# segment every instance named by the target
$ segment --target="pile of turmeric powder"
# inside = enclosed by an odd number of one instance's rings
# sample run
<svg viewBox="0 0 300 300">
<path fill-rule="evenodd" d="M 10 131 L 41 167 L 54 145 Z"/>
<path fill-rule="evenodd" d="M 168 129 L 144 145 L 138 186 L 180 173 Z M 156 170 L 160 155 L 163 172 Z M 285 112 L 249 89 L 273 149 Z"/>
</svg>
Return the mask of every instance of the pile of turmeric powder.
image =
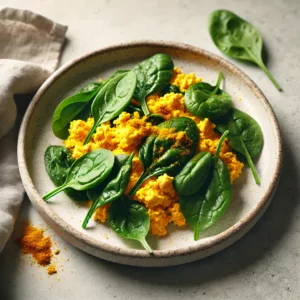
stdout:
<svg viewBox="0 0 300 300">
<path fill-rule="evenodd" d="M 47 270 L 49 275 L 51 275 L 57 272 L 55 265 L 51 264 L 52 252 L 52 242 L 50 237 L 44 236 L 44 229 L 39 229 L 33 226 L 29 223 L 25 223 L 25 228 L 23 236 L 18 240 L 19 245 L 21 246 L 21 250 L 23 254 L 31 254 L 37 263 L 42 266 L 48 266 Z M 57 249 L 54 253 L 60 253 Z"/>
</svg>

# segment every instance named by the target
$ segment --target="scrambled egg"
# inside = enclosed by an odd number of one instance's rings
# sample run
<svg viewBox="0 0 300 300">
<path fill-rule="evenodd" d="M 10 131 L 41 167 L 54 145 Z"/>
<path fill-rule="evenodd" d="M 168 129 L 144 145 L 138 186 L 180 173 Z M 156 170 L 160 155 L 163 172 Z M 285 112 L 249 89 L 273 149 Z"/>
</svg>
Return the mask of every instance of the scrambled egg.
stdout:
<svg viewBox="0 0 300 300">
<path fill-rule="evenodd" d="M 146 120 L 146 117 L 140 117 L 139 113 L 134 111 L 133 116 L 126 112 L 122 112 L 119 117 L 113 123 L 107 122 L 98 127 L 96 132 L 87 145 L 83 145 L 84 140 L 92 127 L 94 122 L 93 118 L 89 118 L 87 121 L 75 120 L 71 122 L 69 131 L 70 135 L 64 143 L 67 148 L 71 150 L 73 157 L 77 159 L 84 154 L 98 148 L 105 148 L 111 150 L 115 155 L 135 153 L 132 164 L 132 169 L 129 183 L 125 192 L 127 195 L 144 170 L 138 156 L 138 149 L 144 138 L 154 133 L 158 134 L 158 128 Z M 164 237 L 167 233 L 167 227 L 169 223 L 173 223 L 178 226 L 186 225 L 186 221 L 180 210 L 180 206 L 178 202 L 179 198 L 172 185 L 173 178 L 165 174 L 158 177 L 152 177 L 146 180 L 134 196 L 133 199 L 141 203 L 147 208 L 150 218 L 150 229 L 152 234 Z M 207 119 L 201 119 L 190 114 L 185 107 L 184 102 L 184 94 L 169 93 L 161 97 L 157 94 L 152 95 L 147 97 L 146 101 L 150 112 L 162 115 L 167 120 L 181 116 L 185 116 L 194 120 L 199 130 L 200 139 L 199 137 L 198 151 L 207 151 L 214 154 L 220 137 L 221 136 L 214 131 L 215 125 Z M 234 153 L 230 152 L 229 142 L 226 139 L 221 148 L 220 157 L 225 163 L 229 170 L 232 183 L 240 176 L 243 167 L 243 163 L 239 161 Z M 170 83 L 177 85 L 182 92 L 186 91 L 190 85 L 201 81 L 202 79 L 196 77 L 194 73 L 188 74 L 183 74 L 179 68 L 175 68 L 173 77 Z M 106 223 L 108 211 L 108 205 L 97 209 L 93 219 Z M 180 133 L 178 133 L 178 139 L 180 139 Z"/>
<path fill-rule="evenodd" d="M 181 92 L 185 92 L 189 87 L 191 85 L 202 81 L 202 78 L 197 78 L 195 75 L 195 73 L 186 74 L 182 73 L 180 68 L 175 68 L 173 71 L 173 76 L 170 82 L 170 83 L 178 86 Z"/>
</svg>

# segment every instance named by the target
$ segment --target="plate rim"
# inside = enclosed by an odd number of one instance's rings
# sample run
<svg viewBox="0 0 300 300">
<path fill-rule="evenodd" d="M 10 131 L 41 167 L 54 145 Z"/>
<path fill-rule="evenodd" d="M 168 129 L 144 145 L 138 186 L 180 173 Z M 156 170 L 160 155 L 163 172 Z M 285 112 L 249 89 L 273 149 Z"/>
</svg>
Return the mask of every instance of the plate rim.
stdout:
<svg viewBox="0 0 300 300">
<path fill-rule="evenodd" d="M 157 259 L 191 255 L 197 252 L 203 252 L 224 243 L 240 233 L 243 229 L 245 232 L 238 239 L 244 235 L 259 219 L 267 207 L 276 189 L 280 176 L 283 158 L 282 139 L 277 119 L 271 105 L 263 93 L 250 77 L 232 63 L 225 59 L 211 52 L 198 47 L 183 43 L 177 42 L 158 40 L 140 40 L 124 43 L 120 43 L 101 48 L 97 50 L 90 52 L 68 62 L 55 71 L 41 86 L 33 98 L 23 118 L 18 137 L 17 152 L 19 170 L 25 190 L 28 195 L 30 200 L 42 215 L 45 213 L 60 229 L 70 235 L 82 244 L 95 248 L 111 254 L 125 256 L 129 258 L 142 258 Z M 129 248 L 121 248 L 103 243 L 84 234 L 74 227 L 69 226 L 67 222 L 54 212 L 38 193 L 28 172 L 25 154 L 25 142 L 27 129 L 36 106 L 40 100 L 42 96 L 48 89 L 60 76 L 68 71 L 74 66 L 88 59 L 111 51 L 131 48 L 146 47 L 144 46 L 152 47 L 171 48 L 175 50 L 186 51 L 192 54 L 201 55 L 208 59 L 216 62 L 220 65 L 241 78 L 247 85 L 257 98 L 262 101 L 267 110 L 272 122 L 272 126 L 275 130 L 276 138 L 276 145 L 278 149 L 277 160 L 273 178 L 266 191 L 257 204 L 251 211 L 233 225 L 215 236 L 211 239 L 199 245 L 196 244 L 183 249 L 153 250 L 153 255 L 149 255 L 147 251 Z M 220 249 L 214 252 L 218 252 Z"/>
</svg>

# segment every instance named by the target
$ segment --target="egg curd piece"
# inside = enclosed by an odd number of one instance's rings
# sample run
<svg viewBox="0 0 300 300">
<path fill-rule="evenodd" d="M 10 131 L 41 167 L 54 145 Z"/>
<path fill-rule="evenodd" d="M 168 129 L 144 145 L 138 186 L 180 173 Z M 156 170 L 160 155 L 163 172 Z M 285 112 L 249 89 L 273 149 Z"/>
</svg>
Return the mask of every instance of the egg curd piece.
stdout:
<svg viewBox="0 0 300 300">
<path fill-rule="evenodd" d="M 136 193 L 134 196 L 134 200 L 142 203 L 148 208 L 153 208 L 159 206 L 165 208 L 170 206 L 173 202 L 178 201 L 179 198 L 174 189 L 172 184 L 173 178 L 165 174 L 157 178 L 153 177 L 148 180 Z"/>
<path fill-rule="evenodd" d="M 216 150 L 220 137 L 220 135 L 214 131 L 216 126 L 210 120 L 206 118 L 198 123 L 197 125 L 200 131 L 200 137 L 198 147 L 198 151 L 205 151 L 209 152 L 213 155 L 215 154 Z M 227 166 L 230 173 L 230 178 L 232 183 L 239 177 L 242 171 L 244 164 L 238 160 L 234 153 L 230 152 L 230 148 L 229 143 L 226 138 L 221 147 L 220 157 L 224 162 Z"/>
<path fill-rule="evenodd" d="M 173 203 L 168 207 L 167 212 L 168 216 L 169 214 L 169 222 L 173 222 L 174 224 L 178 226 L 182 226 L 186 224 L 186 221 L 180 209 L 180 207 L 179 203 Z"/>
<path fill-rule="evenodd" d="M 104 205 L 98 208 L 97 209 L 94 215 L 94 219 L 95 221 L 99 221 L 103 223 L 105 223 L 107 221 L 108 215 L 108 210 L 110 206 L 110 204 L 106 204 L 108 205 Z"/>
<path fill-rule="evenodd" d="M 144 139 L 153 133 L 156 134 L 165 134 L 157 127 L 148 122 L 146 117 L 141 117 L 138 112 L 134 112 L 131 116 L 128 112 L 122 112 L 118 118 L 112 122 L 107 122 L 100 125 L 88 144 L 83 146 L 84 141 L 94 122 L 93 118 L 89 118 L 87 121 L 77 120 L 71 122 L 69 131 L 70 135 L 64 144 L 72 153 L 73 157 L 77 159 L 83 154 L 98 148 L 104 148 L 113 151 L 114 155 L 135 153 L 132 164 L 132 168 L 129 182 L 125 192 L 126 196 L 143 172 L 143 167 L 138 155 L 139 148 Z M 173 178 L 165 174 L 158 177 L 152 177 L 146 180 L 135 194 L 133 199 L 144 205 L 147 209 L 150 217 L 150 230 L 153 235 L 163 236 L 167 234 L 167 226 L 171 222 L 178 226 L 182 226 L 187 223 L 180 210 L 180 206 L 178 202 L 179 198 L 172 185 Z M 166 120 L 183 116 L 189 117 L 195 121 L 199 130 L 200 137 L 197 151 L 208 151 L 214 156 L 220 136 L 215 130 L 215 125 L 208 119 L 201 119 L 192 115 L 186 109 L 184 103 L 184 95 L 180 93 L 169 93 L 161 97 L 157 94 L 148 96 L 146 100 L 150 112 L 162 115 Z M 230 150 L 227 138 L 221 147 L 220 157 L 225 163 L 229 169 L 231 181 L 234 182 L 240 175 L 244 166 Z M 173 77 L 170 82 L 178 86 L 182 92 L 186 91 L 190 85 L 201 81 L 202 79 L 196 77 L 194 73 L 187 74 L 183 74 L 179 68 L 175 68 Z M 106 223 L 109 206 L 104 206 L 97 209 L 93 219 Z M 182 138 L 179 132 L 175 138 Z"/>
<path fill-rule="evenodd" d="M 175 68 L 173 71 L 173 76 L 170 82 L 170 84 L 174 84 L 174 85 L 178 86 L 181 92 L 185 92 L 191 85 L 202 81 L 202 78 L 200 77 L 196 78 L 195 73 L 183 74 L 180 68 Z"/>
<path fill-rule="evenodd" d="M 71 122 L 69 131 L 70 135 L 64 144 L 67 148 L 71 150 L 73 157 L 77 159 L 83 154 L 98 148 L 104 148 L 113 151 L 124 153 L 138 152 L 138 148 L 142 141 L 146 136 L 150 135 L 153 127 L 151 123 L 146 122 L 146 117 L 140 118 L 139 112 L 135 112 L 132 117 L 128 112 L 122 112 L 117 120 L 115 120 L 113 126 L 108 122 L 101 124 L 93 135 L 90 141 L 87 145 L 83 144 L 88 132 L 92 127 L 94 122 L 93 118 L 89 118 L 86 122 L 81 120 L 76 120 Z"/>
<path fill-rule="evenodd" d="M 157 207 L 151 208 L 148 209 L 148 213 L 150 218 L 150 232 L 154 235 L 161 236 L 165 236 L 167 233 L 167 228 L 166 228 L 169 223 L 169 218 L 166 212 L 162 207 L 158 206 Z"/>
</svg>

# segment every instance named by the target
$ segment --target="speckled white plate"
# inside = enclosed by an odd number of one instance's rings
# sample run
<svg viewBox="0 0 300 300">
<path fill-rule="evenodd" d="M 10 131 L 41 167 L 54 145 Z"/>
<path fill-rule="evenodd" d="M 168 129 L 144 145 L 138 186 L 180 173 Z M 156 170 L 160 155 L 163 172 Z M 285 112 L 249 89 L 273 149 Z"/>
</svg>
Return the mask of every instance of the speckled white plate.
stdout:
<svg viewBox="0 0 300 300">
<path fill-rule="evenodd" d="M 81 57 L 60 68 L 44 83 L 35 96 L 25 115 L 20 132 L 18 146 L 18 159 L 21 176 L 27 193 L 31 201 L 51 227 L 63 238 L 75 246 L 95 256 L 118 263 L 140 266 L 167 266 L 181 264 L 203 258 L 223 249 L 242 237 L 259 219 L 267 207 L 276 188 L 279 178 L 282 161 L 282 148 L 280 134 L 276 118 L 268 101 L 253 81 L 235 66 L 218 56 L 204 50 L 184 44 L 165 42 L 142 41 L 108 47 Z M 158 52 L 166 53 L 172 57 L 176 66 L 181 67 L 184 73 L 194 72 L 206 81 L 214 83 L 220 71 L 224 73 L 225 78 L 224 87 L 232 97 L 234 106 L 248 113 L 258 121 L 263 130 L 265 141 L 263 151 L 256 163 L 257 169 L 263 183 L 259 186 L 254 183 L 250 170 L 245 169 L 242 175 L 233 186 L 233 196 L 228 210 L 215 226 L 202 232 L 199 241 L 194 242 L 192 231 L 186 227 L 182 229 L 169 227 L 169 235 L 164 238 L 156 238 L 149 235 L 148 240 L 154 251 L 153 255 L 147 254 L 138 243 L 122 241 L 108 226 L 92 224 L 87 230 L 81 229 L 81 224 L 87 211 L 86 207 L 78 206 L 62 193 L 58 195 L 46 204 L 40 196 L 55 188 L 45 170 L 43 158 L 45 149 L 49 145 L 61 145 L 62 141 L 54 136 L 51 129 L 51 121 L 53 112 L 60 101 L 81 87 L 88 82 L 101 78 L 106 78 L 114 71 L 118 69 L 127 69 L 142 60 Z"/>
</svg>

